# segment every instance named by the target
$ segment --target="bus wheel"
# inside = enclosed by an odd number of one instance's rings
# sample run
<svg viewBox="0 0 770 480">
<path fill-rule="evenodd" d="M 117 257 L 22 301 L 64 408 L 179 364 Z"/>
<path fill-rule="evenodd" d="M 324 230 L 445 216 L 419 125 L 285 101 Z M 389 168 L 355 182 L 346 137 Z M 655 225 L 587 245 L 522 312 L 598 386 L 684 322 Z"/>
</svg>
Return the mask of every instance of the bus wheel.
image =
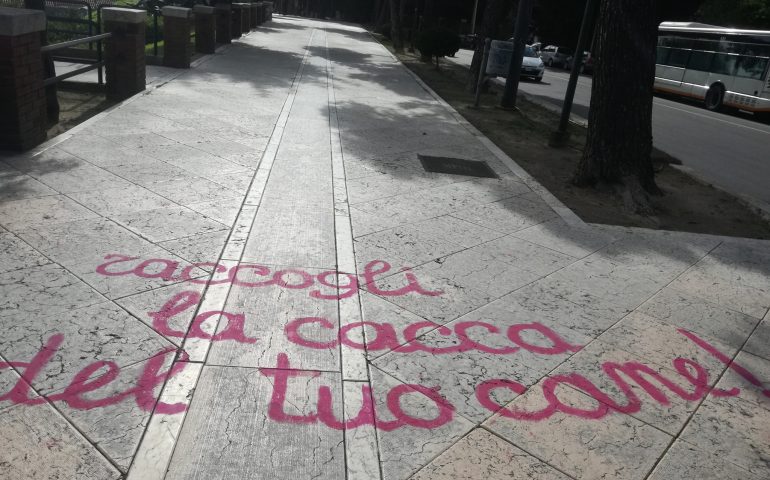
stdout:
<svg viewBox="0 0 770 480">
<path fill-rule="evenodd" d="M 711 86 L 707 93 L 705 97 L 705 106 L 707 110 L 713 111 L 717 111 L 721 109 L 724 98 L 725 90 L 720 84 L 716 84 Z"/>
</svg>

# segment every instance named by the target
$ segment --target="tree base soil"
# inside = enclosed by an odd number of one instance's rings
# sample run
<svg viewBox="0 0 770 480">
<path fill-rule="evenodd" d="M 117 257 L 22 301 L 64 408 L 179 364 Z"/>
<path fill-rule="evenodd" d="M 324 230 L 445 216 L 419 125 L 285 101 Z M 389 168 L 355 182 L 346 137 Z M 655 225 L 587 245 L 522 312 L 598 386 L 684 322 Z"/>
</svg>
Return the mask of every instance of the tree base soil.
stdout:
<svg viewBox="0 0 770 480">
<path fill-rule="evenodd" d="M 473 108 L 474 95 L 466 90 L 468 69 L 444 61 L 438 71 L 434 65 L 421 62 L 418 55 L 407 53 L 397 53 L 398 58 L 446 101 L 562 202 L 586 222 L 751 238 L 770 239 L 770 223 L 759 211 L 742 200 L 693 177 L 673 165 L 682 163 L 657 149 L 652 153 L 656 171 L 655 180 L 663 193 L 651 198 L 654 214 L 645 216 L 629 212 L 624 206 L 623 200 L 614 188 L 600 185 L 592 188 L 580 188 L 571 183 L 580 158 L 586 137 L 586 128 L 573 124 L 569 126 L 570 137 L 565 148 L 552 148 L 547 144 L 559 121 L 558 115 L 521 97 L 517 99 L 517 109 L 512 111 L 499 108 L 500 94 L 493 90 L 482 95 L 480 107 Z"/>
</svg>

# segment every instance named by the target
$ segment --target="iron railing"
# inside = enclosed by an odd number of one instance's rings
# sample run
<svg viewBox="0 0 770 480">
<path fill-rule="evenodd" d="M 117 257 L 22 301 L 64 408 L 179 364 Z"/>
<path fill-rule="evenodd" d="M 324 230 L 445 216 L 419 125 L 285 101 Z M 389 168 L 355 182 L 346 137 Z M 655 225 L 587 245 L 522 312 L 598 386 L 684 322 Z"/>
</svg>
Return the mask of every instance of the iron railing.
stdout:
<svg viewBox="0 0 770 480">
<path fill-rule="evenodd" d="M 105 63 L 102 57 L 102 41 L 112 36 L 112 33 L 105 33 L 74 40 L 51 44 L 40 47 L 43 54 L 91 42 L 97 43 L 97 57 L 96 61 L 80 58 L 68 58 L 73 63 L 83 63 L 87 66 L 56 76 L 44 79 L 44 86 L 48 86 L 68 78 L 76 76 L 95 69 L 99 69 L 99 83 L 102 84 L 102 74 L 101 70 Z M 55 55 L 53 59 L 58 59 Z"/>
</svg>

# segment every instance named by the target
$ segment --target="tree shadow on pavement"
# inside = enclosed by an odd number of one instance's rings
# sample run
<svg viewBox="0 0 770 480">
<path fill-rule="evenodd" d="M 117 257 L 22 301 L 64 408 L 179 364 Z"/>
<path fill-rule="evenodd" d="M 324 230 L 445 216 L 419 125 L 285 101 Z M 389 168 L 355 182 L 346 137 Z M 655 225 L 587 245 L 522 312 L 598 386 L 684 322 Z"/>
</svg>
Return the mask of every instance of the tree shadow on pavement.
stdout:
<svg viewBox="0 0 770 480">
<path fill-rule="evenodd" d="M 82 165 L 82 161 L 70 155 L 53 149 L 35 157 L 31 152 L 5 155 L 0 159 L 0 204 L 5 202 L 58 193 L 49 189 L 44 183 L 40 183 L 39 177 L 49 174 L 62 173 L 70 171 Z"/>
<path fill-rule="evenodd" d="M 418 116 L 410 109 L 426 107 L 426 103 L 406 101 L 374 105 L 361 102 L 338 104 L 337 111 L 340 121 L 342 147 L 351 207 L 360 212 L 378 212 L 376 216 L 383 219 L 383 230 L 396 229 L 432 218 L 451 215 L 476 224 L 473 215 L 478 212 L 478 224 L 486 228 L 496 229 L 490 219 L 499 217 L 502 223 L 509 218 L 522 223 L 521 231 L 499 230 L 515 236 L 529 229 L 537 232 L 534 241 L 550 248 L 584 252 L 583 257 L 596 252 L 594 259 L 606 260 L 613 268 L 605 275 L 621 277 L 640 265 L 648 273 L 657 271 L 657 278 L 649 278 L 649 284 L 655 287 L 648 297 L 703 259 L 708 252 L 722 242 L 723 238 L 683 232 L 661 232 L 652 230 L 597 226 L 569 227 L 554 214 L 543 214 L 550 208 L 503 164 L 494 155 L 451 116 L 440 112 L 445 108 L 436 102 Z M 418 158 L 419 154 L 487 161 L 503 179 L 497 180 L 425 172 Z M 451 239 L 455 232 L 448 230 L 436 234 Z M 770 278 L 770 266 L 763 270 Z M 551 243 L 558 243 L 560 247 L 551 247 Z"/>
</svg>

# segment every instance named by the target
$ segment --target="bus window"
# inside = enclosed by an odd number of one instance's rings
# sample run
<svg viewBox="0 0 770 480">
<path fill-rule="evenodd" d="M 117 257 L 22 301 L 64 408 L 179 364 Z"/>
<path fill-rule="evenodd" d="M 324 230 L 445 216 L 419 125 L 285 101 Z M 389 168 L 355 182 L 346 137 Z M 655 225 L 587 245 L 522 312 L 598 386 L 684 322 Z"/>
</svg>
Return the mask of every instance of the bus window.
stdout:
<svg viewBox="0 0 770 480">
<path fill-rule="evenodd" d="M 668 60 L 669 50 L 671 49 L 664 47 L 657 47 L 656 52 L 656 63 L 662 65 L 666 65 Z"/>
<path fill-rule="evenodd" d="M 712 61 L 714 56 L 714 52 L 693 51 L 688 61 L 687 66 L 688 69 L 696 70 L 706 72 L 710 71 Z"/>
<path fill-rule="evenodd" d="M 742 57 L 737 67 L 735 75 L 738 76 L 757 80 L 761 80 L 768 63 L 768 58 L 748 57 Z"/>
<path fill-rule="evenodd" d="M 737 55 L 731 55 L 720 53 L 715 55 L 712 64 L 711 72 L 724 75 L 733 75 L 736 65 L 738 57 Z"/>
<path fill-rule="evenodd" d="M 673 47 L 683 49 L 689 49 L 693 48 L 694 39 L 689 38 L 677 37 L 672 40 L 671 45 Z"/>
<path fill-rule="evenodd" d="M 673 48 L 670 50 L 666 65 L 676 67 L 685 67 L 687 63 L 690 54 L 690 50 L 686 50 Z"/>
</svg>

